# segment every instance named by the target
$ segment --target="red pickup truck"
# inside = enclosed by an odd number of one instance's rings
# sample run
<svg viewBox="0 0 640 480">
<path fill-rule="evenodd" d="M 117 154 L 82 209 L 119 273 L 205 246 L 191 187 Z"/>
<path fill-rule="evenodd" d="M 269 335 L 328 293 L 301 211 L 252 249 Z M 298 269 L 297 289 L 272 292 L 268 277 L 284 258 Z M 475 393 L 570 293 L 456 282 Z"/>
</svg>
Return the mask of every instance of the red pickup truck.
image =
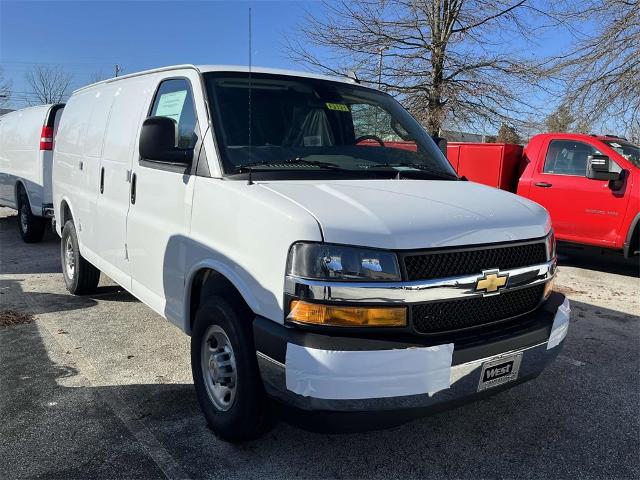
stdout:
<svg viewBox="0 0 640 480">
<path fill-rule="evenodd" d="M 628 257 L 640 253 L 640 148 L 619 137 L 579 134 L 548 133 L 534 136 L 526 147 L 507 144 L 449 143 L 447 147 L 448 159 L 459 174 L 470 180 L 511 191 L 541 204 L 550 212 L 557 240 L 620 250 Z"/>
</svg>

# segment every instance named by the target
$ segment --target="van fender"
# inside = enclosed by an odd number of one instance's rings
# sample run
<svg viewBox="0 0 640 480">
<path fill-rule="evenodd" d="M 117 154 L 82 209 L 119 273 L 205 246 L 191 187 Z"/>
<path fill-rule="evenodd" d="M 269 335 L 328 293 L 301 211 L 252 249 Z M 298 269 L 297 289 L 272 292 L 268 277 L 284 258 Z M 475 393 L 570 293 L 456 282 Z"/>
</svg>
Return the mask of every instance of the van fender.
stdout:
<svg viewBox="0 0 640 480">
<path fill-rule="evenodd" d="M 21 186 L 25 192 L 29 202 L 31 208 L 32 214 L 38 216 L 38 217 L 42 216 L 42 211 L 34 207 L 34 202 L 32 196 L 23 179 L 20 178 L 15 182 L 14 189 L 15 209 L 19 208 L 18 194 L 19 186 Z"/>
<path fill-rule="evenodd" d="M 247 304 L 254 312 L 258 312 L 260 303 L 244 280 L 225 263 L 209 258 L 200 261 L 191 266 L 185 278 L 185 290 L 183 306 L 183 321 L 182 330 L 186 333 L 190 335 L 190 312 L 192 289 L 192 285 L 195 277 L 198 272 L 204 269 L 209 269 L 218 273 L 224 277 L 236 288 Z"/>
<path fill-rule="evenodd" d="M 61 238 L 62 234 L 62 229 L 64 228 L 63 211 L 63 204 L 66 204 L 70 212 L 71 216 L 75 223 L 77 222 L 74 209 L 71 202 L 66 195 L 60 199 L 58 209 L 58 216 L 56 216 L 57 221 L 56 222 L 56 230 Z M 78 234 L 78 242 L 80 247 L 81 240 Z"/>
</svg>

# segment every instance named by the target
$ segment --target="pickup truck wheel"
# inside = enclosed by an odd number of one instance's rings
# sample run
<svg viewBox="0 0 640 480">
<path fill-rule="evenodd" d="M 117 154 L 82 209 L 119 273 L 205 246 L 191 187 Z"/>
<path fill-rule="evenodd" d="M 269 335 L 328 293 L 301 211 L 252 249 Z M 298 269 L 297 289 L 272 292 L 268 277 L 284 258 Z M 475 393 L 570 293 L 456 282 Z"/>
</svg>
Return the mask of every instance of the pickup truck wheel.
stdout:
<svg viewBox="0 0 640 480">
<path fill-rule="evenodd" d="M 96 290 L 100 276 L 100 271 L 86 260 L 82 256 L 79 251 L 77 235 L 73 221 L 70 220 L 65 223 L 62 233 L 61 246 L 61 258 L 63 275 L 66 287 L 69 292 L 75 295 L 90 293 Z"/>
<path fill-rule="evenodd" d="M 267 429 L 269 422 L 267 403 L 258 367 L 251 328 L 248 319 L 241 317 L 231 304 L 221 297 L 213 296 L 205 301 L 197 310 L 191 341 L 191 360 L 194 385 L 199 403 L 210 427 L 219 437 L 232 442 L 239 442 L 257 438 Z"/>
<path fill-rule="evenodd" d="M 25 243 L 34 243 L 41 242 L 45 234 L 47 219 L 33 215 L 27 194 L 23 191 L 19 193 L 18 200 L 18 226 L 21 237 Z"/>
</svg>

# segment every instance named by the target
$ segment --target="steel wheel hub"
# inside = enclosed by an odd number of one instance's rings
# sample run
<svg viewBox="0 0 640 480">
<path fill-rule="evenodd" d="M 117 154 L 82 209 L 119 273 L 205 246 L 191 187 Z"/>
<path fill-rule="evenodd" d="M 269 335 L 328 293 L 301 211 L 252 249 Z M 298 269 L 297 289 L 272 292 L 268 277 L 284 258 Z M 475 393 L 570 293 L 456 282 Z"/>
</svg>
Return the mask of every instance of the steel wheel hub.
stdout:
<svg viewBox="0 0 640 480">
<path fill-rule="evenodd" d="M 71 237 L 70 236 L 66 238 L 65 244 L 64 255 L 65 267 L 67 275 L 70 279 L 74 279 L 75 267 L 75 257 L 74 253 L 73 244 Z"/>
<path fill-rule="evenodd" d="M 24 204 L 23 204 L 20 210 L 20 219 L 21 227 L 23 232 L 27 232 L 28 226 L 28 213 L 27 209 L 28 207 Z"/>
<path fill-rule="evenodd" d="M 216 325 L 211 325 L 203 338 L 201 349 L 201 365 L 204 381 L 209 398 L 218 410 L 225 411 L 229 410 L 233 404 L 237 388 L 237 377 L 235 357 L 230 340 L 222 328 Z"/>
</svg>

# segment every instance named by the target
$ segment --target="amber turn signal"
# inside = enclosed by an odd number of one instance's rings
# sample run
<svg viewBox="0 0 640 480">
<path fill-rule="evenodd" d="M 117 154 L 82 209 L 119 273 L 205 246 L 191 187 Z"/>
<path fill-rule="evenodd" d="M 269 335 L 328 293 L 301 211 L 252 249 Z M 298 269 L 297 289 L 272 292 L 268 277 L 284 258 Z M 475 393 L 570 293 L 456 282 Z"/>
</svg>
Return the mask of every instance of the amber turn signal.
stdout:
<svg viewBox="0 0 640 480">
<path fill-rule="evenodd" d="M 352 307 L 315 304 L 293 299 L 288 319 L 292 321 L 308 324 L 330 326 L 365 327 L 402 327 L 407 325 L 407 312 L 405 307 Z"/>
</svg>

